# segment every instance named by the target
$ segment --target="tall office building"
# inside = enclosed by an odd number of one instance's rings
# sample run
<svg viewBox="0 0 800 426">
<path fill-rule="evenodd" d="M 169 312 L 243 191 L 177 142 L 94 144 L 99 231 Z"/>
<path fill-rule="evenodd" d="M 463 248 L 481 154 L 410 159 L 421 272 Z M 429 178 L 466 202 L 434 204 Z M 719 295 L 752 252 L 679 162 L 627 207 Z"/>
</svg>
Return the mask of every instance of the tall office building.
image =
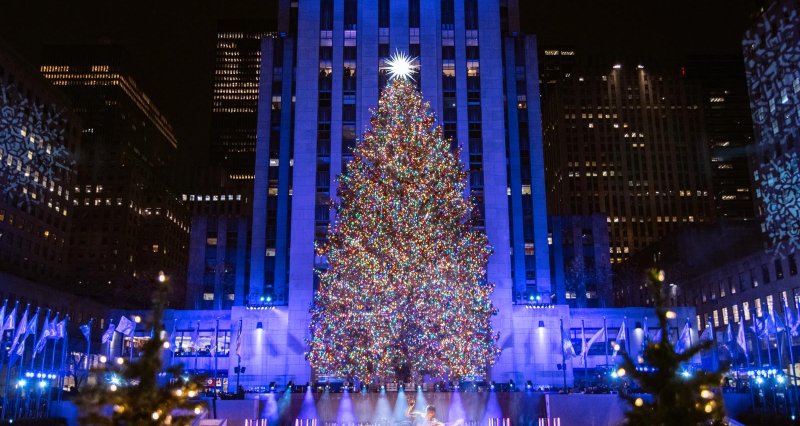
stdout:
<svg viewBox="0 0 800 426">
<path fill-rule="evenodd" d="M 177 283 L 185 273 L 189 225 L 187 208 L 171 187 L 171 169 L 177 150 L 178 142 L 169 123 L 152 102 L 137 86 L 125 67 L 126 55 L 119 48 L 109 45 L 90 46 L 54 46 L 46 48 L 41 73 L 69 97 L 83 124 L 82 144 L 75 153 L 78 176 L 72 191 L 73 226 L 69 246 L 75 291 L 111 300 L 127 300 L 133 303 L 148 304 L 149 294 L 142 286 L 148 276 L 162 270 L 174 275 Z"/>
<path fill-rule="evenodd" d="M 271 381 L 304 383 L 315 379 L 305 356 L 310 321 L 309 313 L 317 283 L 315 271 L 327 268 L 326 259 L 316 255 L 315 244 L 326 240 L 328 227 L 336 218 L 330 201 L 336 201 L 337 177 L 344 171 L 359 137 L 366 128 L 387 79 L 385 61 L 395 50 L 415 56 L 420 71 L 413 77 L 454 147 L 462 145 L 462 160 L 469 173 L 468 192 L 476 202 L 477 226 L 486 233 L 493 250 L 487 269 L 487 280 L 495 284 L 492 300 L 499 313 L 492 319 L 502 352 L 486 378 L 551 385 L 572 381 L 572 368 L 562 360 L 562 332 L 580 343 L 580 324 L 599 330 L 606 315 L 616 331 L 625 315 L 642 315 L 644 311 L 580 309 L 571 314 L 564 286 L 551 285 L 551 262 L 548 235 L 536 38 L 519 33 L 517 2 L 494 0 L 381 0 L 370 2 L 351 0 L 282 0 L 278 4 L 279 37 L 267 37 L 262 40 L 252 217 L 249 236 L 244 222 L 222 217 L 193 225 L 191 311 L 170 312 L 183 353 L 190 353 L 198 319 L 203 333 L 214 332 L 209 321 L 217 317 L 231 344 L 241 348 L 240 356 L 215 366 L 203 359 L 199 369 L 232 376 L 239 365 L 246 370 L 237 377 L 245 388 L 263 386 Z M 559 237 L 559 269 L 578 256 L 584 264 L 608 264 L 608 246 L 599 214 L 591 219 L 567 218 L 553 232 Z M 586 358 L 591 369 L 604 363 L 603 351 L 599 349 Z M 586 282 L 575 291 L 600 292 L 593 284 Z M 202 195 L 203 203 L 215 204 L 214 196 Z M 242 243 L 250 253 L 242 266 Z M 594 299 L 579 306 L 605 303 Z"/>
<path fill-rule="evenodd" d="M 329 203 L 336 195 L 336 179 L 352 156 L 350 151 L 369 123 L 370 109 L 377 105 L 380 90 L 387 81 L 383 64 L 393 51 L 403 51 L 416 57 L 421 70 L 415 77 L 419 88 L 437 114 L 446 136 L 463 146 L 463 162 L 470 168 L 469 191 L 477 202 L 478 226 L 486 231 L 494 250 L 487 277 L 497 285 L 494 298 L 501 312 L 497 319 L 498 328 L 512 329 L 512 305 L 526 302 L 532 294 L 547 302 L 551 300 L 550 274 L 541 148 L 536 43 L 532 36 L 519 36 L 516 3 L 443 0 L 434 2 L 380 0 L 375 4 L 346 0 L 295 3 L 283 0 L 279 5 L 279 30 L 287 36 L 263 39 L 249 275 L 243 294 L 233 296 L 248 306 L 287 306 L 286 339 L 302 342 L 307 332 L 308 312 L 315 286 L 314 268 L 326 268 L 325 259 L 315 256 L 314 244 L 325 240 L 328 225 L 335 218 Z M 507 353 L 494 368 L 498 377 L 520 367 L 519 354 Z M 295 368 L 308 369 L 301 350 L 289 346 L 283 358 Z M 274 363 L 264 363 L 267 370 L 276 368 Z"/>
<path fill-rule="evenodd" d="M 765 233 L 774 252 L 784 256 L 800 249 L 800 198 L 797 193 L 800 186 L 800 68 L 797 64 L 800 59 L 800 35 L 797 30 L 800 25 L 800 6 L 797 1 L 785 0 L 776 0 L 757 17 L 753 25 L 745 34 L 743 41 L 743 49 L 755 135 L 755 144 L 752 150 L 751 165 L 758 202 L 758 215 Z"/>
<path fill-rule="evenodd" d="M 715 216 L 700 92 L 697 86 L 687 81 L 679 73 L 652 71 L 639 63 L 609 63 L 602 69 L 593 72 L 589 67 L 564 77 L 549 85 L 548 95 L 543 102 L 543 112 L 548 201 L 551 213 L 561 215 L 588 215 L 601 211 L 609 217 L 611 262 L 620 262 L 634 252 L 660 239 L 683 224 L 710 221 Z"/>
<path fill-rule="evenodd" d="M 212 103 L 211 144 L 210 157 L 213 169 L 223 172 L 222 181 L 226 186 L 230 185 L 251 188 L 253 181 L 254 160 L 256 145 L 256 129 L 259 88 L 259 79 L 261 67 L 261 39 L 275 35 L 266 30 L 266 20 L 262 19 L 222 20 L 218 22 L 215 53 Z"/>
<path fill-rule="evenodd" d="M 707 144 L 710 153 L 712 185 L 714 192 L 714 199 L 717 218 L 744 219 L 754 218 L 755 206 L 749 168 L 748 149 L 753 143 L 753 131 L 747 87 L 742 57 L 738 55 L 717 55 L 713 56 L 689 56 L 684 68 L 686 78 L 700 86 Z"/>
<path fill-rule="evenodd" d="M 30 280 L 63 287 L 67 284 L 69 235 L 74 211 L 71 198 L 75 180 L 74 153 L 79 149 L 81 137 L 81 121 L 69 108 L 69 101 L 34 69 L 2 43 L 0 45 L 0 270 Z"/>
</svg>

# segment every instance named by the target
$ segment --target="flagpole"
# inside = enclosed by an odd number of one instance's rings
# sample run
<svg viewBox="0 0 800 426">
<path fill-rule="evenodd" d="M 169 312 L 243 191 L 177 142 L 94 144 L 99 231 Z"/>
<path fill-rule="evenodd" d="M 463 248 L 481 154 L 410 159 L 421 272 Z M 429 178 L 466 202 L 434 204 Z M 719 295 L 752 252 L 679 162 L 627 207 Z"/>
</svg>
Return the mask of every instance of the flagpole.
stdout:
<svg viewBox="0 0 800 426">
<path fill-rule="evenodd" d="M 108 362 L 111 362 L 112 358 L 113 341 L 116 334 L 116 328 L 115 328 L 111 331 L 111 335 L 109 338 L 107 342 L 107 358 Z M 110 328 L 113 324 L 114 326 L 113 318 L 109 319 L 109 326 Z"/>
<path fill-rule="evenodd" d="M 8 412 L 8 395 L 10 391 L 9 382 L 10 377 L 11 373 L 12 363 L 11 354 L 9 351 L 8 358 L 8 362 L 6 375 L 5 380 L 5 391 L 3 401 L 3 409 L 2 418 L 6 419 Z M 11 313 L 15 315 L 17 306 L 20 303 L 17 301 L 14 309 Z M 19 326 L 16 322 L 16 318 L 14 318 L 15 324 L 14 330 L 16 335 L 16 331 Z M 25 312 L 26 314 L 30 304 L 27 304 Z"/>
<path fill-rule="evenodd" d="M 585 330 L 585 326 L 583 318 L 581 321 L 582 343 L 582 358 L 584 370 L 584 387 L 586 387 L 588 383 L 588 370 L 587 359 L 588 351 L 586 347 Z"/>
<path fill-rule="evenodd" d="M 88 335 L 86 336 L 87 342 L 87 350 L 86 363 L 87 381 L 88 379 L 90 366 L 91 346 L 91 341 L 92 327 L 94 318 L 90 318 L 90 319 L 87 325 L 88 329 Z"/>
<path fill-rule="evenodd" d="M 241 358 L 239 349 L 241 345 L 240 339 L 242 338 L 242 333 L 243 319 L 240 318 L 239 329 L 237 332 L 237 348 L 236 352 L 237 356 L 236 379 L 236 393 L 238 398 L 239 392 L 240 383 L 241 365 Z M 561 331 L 562 337 L 562 362 L 564 362 L 563 357 L 563 324 Z M 566 375 L 564 378 L 565 386 L 566 388 Z"/>
<path fill-rule="evenodd" d="M 625 315 L 623 318 L 623 323 L 626 324 L 625 333 L 625 338 L 626 352 L 630 355 L 629 333 L 629 327 L 627 327 L 627 318 Z M 619 340 L 619 338 L 616 339 Z"/>
<path fill-rule="evenodd" d="M 214 380 L 213 385 L 214 385 L 213 413 L 215 420 L 217 417 L 217 403 L 216 405 L 217 397 L 217 370 L 218 366 L 217 361 L 218 337 L 219 319 L 216 319 L 213 342 L 214 360 Z"/>
<path fill-rule="evenodd" d="M 563 318 L 560 318 L 561 347 L 562 357 L 563 384 L 564 391 L 566 392 L 567 388 L 566 359 L 564 345 L 564 337 Z M 237 376 L 237 394 L 238 392 L 238 374 Z M 240 321 L 240 328 L 241 326 L 241 320 Z M 241 371 L 241 368 L 238 370 Z"/>
<path fill-rule="evenodd" d="M 744 324 L 746 324 L 744 312 L 746 311 L 743 308 L 740 318 L 740 328 L 742 332 L 744 339 L 744 349 L 743 347 L 746 362 L 745 367 L 746 373 L 748 373 L 749 365 L 749 354 L 747 348 L 746 330 L 745 329 Z M 751 405 L 753 410 L 755 411 L 755 405 L 754 392 L 753 388 L 749 382 L 749 374 L 747 374 L 748 380 L 748 389 L 750 390 L 751 400 Z M 737 345 L 739 340 L 738 331 L 737 333 Z"/>
<path fill-rule="evenodd" d="M 776 345 L 777 361 L 778 370 L 783 371 L 782 361 L 783 359 L 783 355 L 781 345 L 782 347 L 782 343 L 779 337 L 778 325 L 775 319 L 774 308 L 771 315 L 773 325 L 775 328 Z M 771 347 L 771 342 L 770 345 Z"/>
<path fill-rule="evenodd" d="M 756 343 L 757 351 L 758 367 L 759 369 L 763 367 L 763 364 L 761 350 L 761 344 L 759 334 L 758 325 L 755 314 L 756 312 L 754 308 L 751 312 L 753 320 L 753 327 L 755 331 Z"/>
<path fill-rule="evenodd" d="M 604 315 L 603 319 L 604 335 L 605 345 L 604 343 L 605 355 L 605 360 L 606 368 L 609 368 L 608 347 L 608 337 L 606 323 L 606 318 Z"/>
<path fill-rule="evenodd" d="M 62 353 L 61 366 L 60 371 L 61 371 L 59 383 L 60 383 L 57 400 L 60 405 L 62 399 L 62 395 L 64 384 L 65 369 L 67 349 L 68 345 L 68 335 L 69 315 L 65 315 L 65 334 L 63 338 L 62 347 Z"/>
<path fill-rule="evenodd" d="M 33 351 L 31 359 L 31 364 L 30 369 L 33 370 L 35 369 L 35 359 L 39 349 L 38 344 L 36 329 L 34 329 L 34 338 L 33 340 L 34 344 Z M 36 406 L 27 408 L 26 412 L 34 411 L 33 416 L 35 417 L 38 410 L 38 402 L 43 391 L 43 388 L 37 386 Z M 47 338 L 44 336 L 45 329 L 48 325 L 51 311 L 48 307 L 43 323 L 41 332 L 43 335 L 41 338 Z M 45 342 L 46 345 L 46 339 Z"/>
<path fill-rule="evenodd" d="M 177 323 L 177 319 L 173 319 L 173 325 L 172 332 L 169 337 L 170 341 L 171 342 L 172 342 L 177 346 L 177 341 L 175 337 Z M 175 352 L 179 349 L 178 347 L 170 347 L 170 354 L 171 352 L 169 365 L 170 367 L 174 364 Z"/>
<path fill-rule="evenodd" d="M 792 416 L 796 415 L 795 411 L 796 405 L 796 389 L 794 388 L 795 378 L 795 374 L 793 350 L 792 338 L 790 324 L 788 298 L 784 298 L 784 331 L 788 346 L 790 363 L 791 379 L 789 389 L 791 403 L 790 408 Z"/>
<path fill-rule="evenodd" d="M 40 371 L 44 372 L 45 370 L 46 357 L 47 353 L 48 340 L 51 340 L 53 336 L 49 336 L 47 340 L 45 340 L 44 345 L 42 349 L 42 358 L 40 367 Z M 38 417 L 41 406 L 41 400 L 42 394 L 46 391 L 49 395 L 51 392 L 51 383 L 48 382 L 48 385 L 42 390 L 37 398 L 36 413 L 35 415 Z M 45 327 L 52 327 L 53 323 L 57 324 L 57 322 L 60 312 L 56 312 L 50 323 L 46 323 Z"/>
<path fill-rule="evenodd" d="M 644 330 L 642 342 L 641 347 L 641 352 L 643 353 L 647 345 L 647 343 L 649 339 L 649 328 L 647 318 L 645 315 L 644 320 Z"/>
<path fill-rule="evenodd" d="M 57 335 L 53 342 L 52 349 L 51 357 L 51 361 L 49 370 L 55 374 L 55 360 L 57 351 L 57 347 L 58 341 L 65 336 L 59 336 L 60 332 L 57 330 Z M 49 416 L 51 410 L 52 402 L 52 389 L 49 390 L 47 397 L 47 412 Z M 54 382 L 57 388 L 59 384 L 58 374 Z M 58 325 L 55 326 L 58 327 Z"/>
<path fill-rule="evenodd" d="M 30 329 L 26 325 L 26 329 L 18 344 L 22 350 L 22 354 L 19 355 L 19 366 L 17 372 L 18 377 L 23 372 L 25 361 L 25 344 L 29 335 Z M 20 392 L 19 390 L 15 392 L 14 411 L 14 417 L 19 416 L 23 417 L 25 413 L 25 409 L 20 409 Z M 38 306 L 33 318 L 34 322 L 33 327 L 34 341 L 35 343 L 38 323 L 38 317 L 40 310 Z"/>
<path fill-rule="evenodd" d="M 769 367 L 771 368 L 772 366 L 771 345 L 771 339 L 769 330 L 768 326 L 766 322 L 767 318 L 763 318 L 762 324 L 766 333 L 767 347 L 767 351 Z"/>
<path fill-rule="evenodd" d="M 0 368 L 4 365 L 7 360 L 7 356 L 5 348 L 6 341 L 5 336 L 6 332 L 5 327 L 6 314 L 4 314 L 0 321 L 2 321 L 3 330 L 0 336 Z M 16 313 L 16 307 L 18 304 L 18 300 L 13 311 L 6 315 L 10 316 Z M 2 406 L 5 407 L 5 393 L 4 395 Z M 8 299 L 5 299 L 4 308 L 7 307 L 7 303 Z M 6 415 L 3 413 L 3 417 Z"/>
<path fill-rule="evenodd" d="M 198 319 L 196 327 L 196 331 L 197 341 L 192 342 L 194 346 L 195 351 L 194 374 L 197 375 L 198 367 L 199 344 L 199 332 L 200 322 Z"/>
</svg>

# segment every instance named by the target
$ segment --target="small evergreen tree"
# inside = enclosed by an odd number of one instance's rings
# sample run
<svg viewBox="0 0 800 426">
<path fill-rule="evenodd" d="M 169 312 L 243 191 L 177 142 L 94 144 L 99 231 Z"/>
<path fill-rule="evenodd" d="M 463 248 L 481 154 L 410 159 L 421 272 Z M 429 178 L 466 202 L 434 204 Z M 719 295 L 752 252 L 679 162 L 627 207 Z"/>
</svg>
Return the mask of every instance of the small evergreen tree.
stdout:
<svg viewBox="0 0 800 426">
<path fill-rule="evenodd" d="M 654 296 L 656 312 L 663 338 L 658 341 L 650 341 L 645 348 L 640 359 L 635 360 L 628 354 L 622 351 L 623 363 L 617 374 L 621 376 L 629 376 L 648 397 L 640 397 L 628 391 L 622 392 L 621 396 L 631 404 L 631 410 L 626 413 L 625 426 L 665 426 L 724 425 L 725 412 L 720 387 L 726 367 L 716 371 L 698 371 L 689 377 L 684 377 L 681 373 L 681 368 L 700 352 L 712 349 L 714 342 L 710 340 L 702 340 L 695 342 L 684 351 L 677 351 L 675 347 L 669 340 L 668 319 L 675 318 L 675 314 L 666 307 L 667 300 L 663 272 L 650 270 L 648 283 L 649 289 Z M 640 371 L 635 368 L 639 365 L 646 365 L 649 369 Z"/>
<path fill-rule="evenodd" d="M 77 401 L 80 411 L 80 421 L 82 425 L 112 426 L 132 426 L 189 425 L 192 419 L 204 409 L 203 403 L 191 400 L 196 397 L 200 388 L 200 378 L 187 379 L 183 377 L 182 366 L 178 365 L 169 368 L 162 372 L 161 352 L 167 342 L 162 320 L 168 293 L 168 287 L 160 273 L 159 278 L 160 283 L 154 293 L 152 315 L 146 323 L 154 328 L 153 337 L 145 343 L 140 358 L 130 364 L 122 358 L 115 360 L 109 360 L 93 371 L 96 380 L 80 389 L 80 394 Z"/>
</svg>

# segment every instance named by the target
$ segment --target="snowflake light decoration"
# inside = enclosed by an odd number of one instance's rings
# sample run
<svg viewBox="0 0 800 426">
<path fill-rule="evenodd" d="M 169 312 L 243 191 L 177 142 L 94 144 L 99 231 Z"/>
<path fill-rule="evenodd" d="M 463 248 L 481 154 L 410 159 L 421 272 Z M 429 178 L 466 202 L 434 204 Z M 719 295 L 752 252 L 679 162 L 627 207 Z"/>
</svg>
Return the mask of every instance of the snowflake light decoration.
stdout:
<svg viewBox="0 0 800 426">
<path fill-rule="evenodd" d="M 32 100 L 24 96 L 13 86 L 0 83 L 0 190 L 6 196 L 16 200 L 19 207 L 39 203 L 45 190 L 53 190 L 71 165 L 70 156 L 64 145 L 66 128 L 64 110 L 54 105 L 46 105 Z"/>
<path fill-rule="evenodd" d="M 764 211 L 764 220 L 762 227 L 772 243 L 772 250 L 778 255 L 785 255 L 794 251 L 800 249 L 800 160 L 794 151 L 774 158 L 762 167 L 758 176 L 759 186 L 756 192 L 762 203 Z"/>
<path fill-rule="evenodd" d="M 409 79 L 413 81 L 412 73 L 418 72 L 419 65 L 415 62 L 417 58 L 413 58 L 403 52 L 396 51 L 386 62 L 387 69 L 390 79 Z"/>
</svg>

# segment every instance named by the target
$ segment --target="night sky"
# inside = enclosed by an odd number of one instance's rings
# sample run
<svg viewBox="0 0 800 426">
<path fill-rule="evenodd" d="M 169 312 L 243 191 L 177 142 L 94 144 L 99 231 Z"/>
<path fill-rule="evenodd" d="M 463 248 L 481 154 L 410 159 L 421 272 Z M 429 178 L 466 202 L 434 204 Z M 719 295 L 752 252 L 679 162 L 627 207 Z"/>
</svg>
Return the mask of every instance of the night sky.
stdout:
<svg viewBox="0 0 800 426">
<path fill-rule="evenodd" d="M 0 36 L 33 64 L 38 64 L 42 45 L 49 44 L 110 42 L 126 47 L 136 67 L 133 74 L 138 83 L 172 122 L 180 141 L 185 158 L 193 160 L 208 145 L 214 40 L 217 19 L 263 17 L 268 27 L 274 27 L 274 0 L 203 1 L 171 0 L 166 1 L 96 0 L 59 1 L 30 0 L 9 2 L 3 5 L 3 24 L 0 28 Z M 579 54 L 642 55 L 679 60 L 685 54 L 738 54 L 742 34 L 762 2 L 757 0 L 615 0 L 593 1 L 561 0 L 519 0 L 523 6 L 521 19 L 524 30 L 537 34 L 541 45 L 567 46 L 575 48 Z"/>
</svg>

